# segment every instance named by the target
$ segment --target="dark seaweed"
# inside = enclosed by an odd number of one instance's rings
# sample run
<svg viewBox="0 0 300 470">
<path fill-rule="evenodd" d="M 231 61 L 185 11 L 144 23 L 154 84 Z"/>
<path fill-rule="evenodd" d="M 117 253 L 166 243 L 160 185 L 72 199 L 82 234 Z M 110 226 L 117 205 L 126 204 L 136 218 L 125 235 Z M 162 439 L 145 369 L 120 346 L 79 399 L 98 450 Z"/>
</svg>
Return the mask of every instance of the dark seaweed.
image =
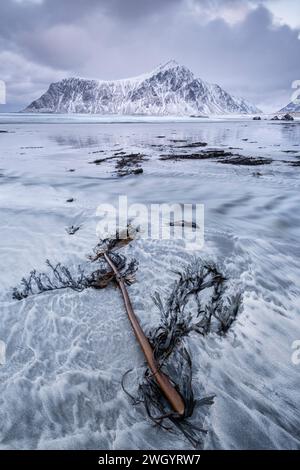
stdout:
<svg viewBox="0 0 300 470">
<path fill-rule="evenodd" d="M 217 159 L 225 157 L 230 157 L 234 156 L 232 152 L 230 152 L 223 150 L 206 150 L 208 151 L 197 152 L 199 153 L 181 154 L 160 155 L 160 160 L 164 160 L 162 161 L 169 160 L 200 160 L 213 159 Z"/>
<path fill-rule="evenodd" d="M 79 265 L 74 273 L 71 273 L 70 269 L 60 263 L 53 265 L 48 259 L 46 263 L 49 273 L 40 273 L 34 270 L 29 274 L 28 278 L 22 278 L 20 287 L 13 289 L 12 297 L 16 300 L 21 300 L 33 295 L 41 294 L 45 292 L 59 290 L 69 288 L 75 291 L 80 292 L 88 288 L 100 289 L 106 287 L 110 282 L 114 282 L 115 278 L 114 274 L 102 257 L 97 259 L 97 269 L 91 270 L 89 265 L 84 268 Z M 111 257 L 125 281 L 129 286 L 135 279 L 135 274 L 138 264 L 136 260 L 133 260 L 128 263 L 125 257 L 111 252 Z"/>
<path fill-rule="evenodd" d="M 206 150 L 201 152 L 186 154 L 179 154 L 161 155 L 159 159 L 164 161 L 169 160 L 177 161 L 180 160 L 199 160 L 216 159 L 217 162 L 224 164 L 240 165 L 251 166 L 264 165 L 272 163 L 272 159 L 266 158 L 259 158 L 249 157 L 238 154 L 234 154 L 231 152 L 224 150 Z"/>
<path fill-rule="evenodd" d="M 199 434 L 208 432 L 201 427 L 194 425 L 190 420 L 195 410 L 213 403 L 214 396 L 208 396 L 196 401 L 194 396 L 192 380 L 192 359 L 185 340 L 190 334 L 195 333 L 204 337 L 212 332 L 222 336 L 226 334 L 237 316 L 241 301 L 240 293 L 230 298 L 227 294 L 226 279 L 213 263 L 207 263 L 200 260 L 196 260 L 178 273 L 178 277 L 165 303 L 157 292 L 153 297 L 154 302 L 160 312 L 161 316 L 160 325 L 148 334 L 149 339 L 153 347 L 155 358 L 159 366 L 174 384 L 185 402 L 185 413 L 182 417 L 173 412 L 160 390 L 149 368 L 145 370 L 144 378 L 138 389 L 138 396 L 133 399 L 134 403 L 143 403 L 149 418 L 156 424 L 170 431 L 174 431 L 172 424 L 196 447 L 200 444 Z M 193 298 L 196 306 L 196 311 L 190 310 L 190 302 Z M 209 289 L 209 299 L 202 298 L 202 294 Z"/>
<path fill-rule="evenodd" d="M 143 173 L 143 168 L 142 170 L 141 164 L 145 159 L 144 155 L 139 153 L 135 153 L 137 154 L 130 154 L 122 155 L 118 160 L 115 166 L 115 167 L 117 171 L 117 175 L 120 177 L 126 176 L 132 174 L 138 174 Z"/>
<path fill-rule="evenodd" d="M 140 174 L 144 172 L 141 166 L 142 162 L 145 161 L 145 155 L 138 153 L 126 154 L 126 152 L 120 151 L 111 156 L 101 159 L 97 159 L 88 163 L 99 165 L 104 162 L 112 160 L 116 160 L 115 166 L 116 172 L 119 177 L 127 176 L 133 174 Z"/>
<path fill-rule="evenodd" d="M 248 157 L 240 155 L 238 155 L 230 158 L 222 159 L 218 160 L 219 163 L 226 164 L 236 165 L 247 166 L 251 166 L 266 165 L 271 164 L 273 160 L 268 158 L 260 158 Z"/>
<path fill-rule="evenodd" d="M 66 228 L 66 232 L 70 235 L 74 235 L 75 234 L 80 230 L 81 226 L 72 225 Z"/>
<path fill-rule="evenodd" d="M 142 381 L 139 384 L 136 398 L 129 394 L 124 386 L 125 373 L 122 382 L 122 387 L 135 404 L 143 404 L 150 421 L 170 432 L 180 431 L 196 448 L 201 444 L 201 436 L 207 432 L 203 427 L 193 422 L 196 414 L 213 403 L 214 396 L 205 396 L 199 399 L 194 396 L 192 373 L 192 357 L 188 348 L 187 339 L 192 333 L 203 337 L 213 333 L 224 337 L 237 317 L 241 301 L 241 294 L 228 295 L 227 279 L 215 264 L 196 258 L 192 263 L 184 266 L 181 271 L 176 273 L 178 277 L 165 301 L 157 292 L 153 296 L 153 300 L 160 313 L 160 324 L 147 334 L 153 349 L 155 359 L 159 367 L 169 378 L 183 398 L 185 405 L 185 416 L 180 416 L 173 411 L 161 392 L 150 369 L 146 367 Z M 126 239 L 120 238 L 118 232 L 114 238 L 105 240 L 98 244 L 86 267 L 79 266 L 74 274 L 60 263 L 54 265 L 47 261 L 48 273 L 31 272 L 28 278 L 23 278 L 20 287 L 13 290 L 13 298 L 17 300 L 25 299 L 31 295 L 67 288 L 80 292 L 87 288 L 102 289 L 112 282 L 116 282 L 114 274 L 103 258 L 103 253 L 108 250 L 111 258 L 123 278 L 128 285 L 135 281 L 137 266 L 136 259 L 128 262 L 126 257 L 115 253 L 115 249 L 129 242 L 133 239 L 128 226 Z M 93 271 L 92 266 L 97 266 Z"/>
<path fill-rule="evenodd" d="M 205 142 L 191 142 L 193 143 L 188 143 L 184 145 L 178 146 L 176 147 L 179 148 L 191 148 L 206 147 L 208 144 Z"/>
</svg>

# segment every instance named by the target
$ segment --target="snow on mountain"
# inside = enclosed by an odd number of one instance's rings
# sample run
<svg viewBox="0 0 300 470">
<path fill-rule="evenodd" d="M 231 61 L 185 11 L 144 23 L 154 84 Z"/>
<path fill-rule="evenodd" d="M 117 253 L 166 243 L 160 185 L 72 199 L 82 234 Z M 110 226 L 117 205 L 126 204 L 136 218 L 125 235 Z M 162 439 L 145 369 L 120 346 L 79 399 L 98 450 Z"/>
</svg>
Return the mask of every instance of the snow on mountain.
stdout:
<svg viewBox="0 0 300 470">
<path fill-rule="evenodd" d="M 27 112 L 60 113 L 122 114 L 131 115 L 137 114 L 148 115 L 188 115 L 211 114 L 242 113 L 250 114 L 261 112 L 258 108 L 242 99 L 233 97 L 219 86 L 214 84 L 210 84 L 195 76 L 189 69 L 172 60 L 160 66 L 150 73 L 133 78 L 111 81 L 92 80 L 77 78 L 68 78 L 56 83 L 52 83 L 47 92 L 31 104 L 23 111 Z"/>
</svg>

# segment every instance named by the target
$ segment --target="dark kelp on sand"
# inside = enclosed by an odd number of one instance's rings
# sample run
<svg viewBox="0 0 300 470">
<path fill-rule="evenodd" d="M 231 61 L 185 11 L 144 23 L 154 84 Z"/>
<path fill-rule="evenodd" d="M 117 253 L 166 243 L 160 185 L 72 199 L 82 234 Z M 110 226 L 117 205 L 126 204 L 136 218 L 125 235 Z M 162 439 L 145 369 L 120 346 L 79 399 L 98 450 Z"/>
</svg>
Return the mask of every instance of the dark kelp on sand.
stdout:
<svg viewBox="0 0 300 470">
<path fill-rule="evenodd" d="M 190 264 L 186 264 L 177 274 L 178 278 L 164 302 L 158 293 L 154 294 L 153 300 L 160 312 L 161 318 L 160 325 L 148 333 L 149 339 L 153 347 L 156 360 L 165 374 L 169 376 L 184 400 L 185 406 L 185 416 L 179 416 L 174 413 L 160 391 L 148 367 L 146 369 L 143 381 L 139 384 L 137 397 L 131 397 L 134 404 L 143 403 L 149 417 L 155 424 L 171 431 L 168 422 L 170 422 L 185 435 L 188 440 L 196 447 L 201 443 L 201 434 L 208 432 L 190 419 L 198 408 L 210 406 L 213 402 L 215 396 L 208 396 L 196 399 L 194 395 L 192 377 L 192 359 L 186 340 L 190 334 L 195 333 L 203 337 L 213 332 L 223 337 L 227 332 L 237 316 L 241 301 L 241 295 L 228 296 L 225 278 L 214 263 L 208 263 L 200 259 L 195 259 Z"/>
<path fill-rule="evenodd" d="M 214 263 L 199 259 L 194 259 L 189 263 L 182 265 L 176 274 L 177 278 L 165 300 L 157 292 L 153 296 L 153 300 L 160 313 L 160 323 L 147 334 L 153 350 L 153 354 L 160 371 L 167 376 L 184 401 L 185 408 L 183 416 L 175 413 L 161 391 L 150 368 L 146 367 L 143 376 L 137 385 L 136 396 L 126 390 L 125 381 L 129 370 L 124 375 L 122 382 L 123 389 L 131 399 L 134 405 L 143 405 L 149 418 L 158 426 L 170 432 L 180 431 L 196 448 L 202 443 L 202 434 L 207 432 L 197 418 L 197 425 L 193 419 L 198 410 L 205 409 L 213 403 L 214 396 L 195 397 L 194 393 L 192 375 L 193 358 L 188 346 L 188 337 L 193 333 L 203 338 L 209 334 L 225 336 L 236 318 L 241 302 L 241 294 L 230 295 L 227 286 L 227 280 L 220 270 Z M 138 264 L 136 260 L 127 261 L 126 257 L 116 253 L 115 249 L 132 241 L 133 237 L 128 233 L 128 238 L 120 240 L 117 236 L 100 243 L 96 246 L 94 253 L 84 267 L 80 266 L 72 274 L 70 269 L 60 264 L 55 265 L 47 261 L 48 273 L 31 272 L 28 278 L 22 278 L 21 287 L 13 289 L 13 298 L 17 300 L 25 299 L 29 296 L 59 289 L 71 288 L 76 291 L 81 291 L 87 288 L 101 289 L 112 283 L 117 283 L 116 275 L 102 257 L 104 246 L 118 270 L 118 274 L 128 286 L 134 282 Z"/>
<path fill-rule="evenodd" d="M 143 169 L 141 165 L 143 162 L 147 160 L 143 154 L 139 153 L 134 153 L 128 154 L 122 151 L 117 152 L 112 156 L 94 160 L 89 163 L 99 165 L 104 162 L 111 161 L 115 161 L 115 168 L 117 176 L 121 177 L 126 176 L 133 174 L 137 175 L 143 173 Z"/>
<path fill-rule="evenodd" d="M 269 158 L 257 157 L 252 157 L 244 156 L 240 154 L 235 154 L 230 151 L 224 150 L 205 150 L 200 152 L 195 153 L 179 154 L 174 153 L 172 154 L 165 154 L 160 156 L 160 160 L 165 161 L 178 161 L 182 160 L 186 161 L 193 160 L 215 160 L 219 163 L 235 165 L 254 166 L 262 165 L 266 165 L 271 164 L 273 160 Z"/>
</svg>

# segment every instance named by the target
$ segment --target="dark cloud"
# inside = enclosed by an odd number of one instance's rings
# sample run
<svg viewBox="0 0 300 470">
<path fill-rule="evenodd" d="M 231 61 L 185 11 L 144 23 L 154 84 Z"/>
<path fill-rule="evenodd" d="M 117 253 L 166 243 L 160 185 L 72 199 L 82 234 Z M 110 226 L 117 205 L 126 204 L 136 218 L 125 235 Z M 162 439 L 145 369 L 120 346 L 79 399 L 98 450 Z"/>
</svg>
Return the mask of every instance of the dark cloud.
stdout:
<svg viewBox="0 0 300 470">
<path fill-rule="evenodd" d="M 300 42 L 298 38 L 299 32 L 291 29 L 287 26 L 281 26 L 273 27 L 271 14 L 262 6 L 247 14 L 246 20 L 232 27 L 220 20 L 213 21 L 200 28 L 194 27 L 187 30 L 180 52 L 182 57 L 185 51 L 191 63 L 196 63 L 196 57 L 198 56 L 197 72 L 206 75 L 209 80 L 214 78 L 233 88 L 248 88 L 253 90 L 253 94 L 259 90 L 263 92 L 271 92 L 277 88 L 289 87 L 291 83 L 299 74 L 299 68 Z M 188 48 L 188 44 L 197 44 L 196 48 Z M 206 53 L 208 47 L 210 53 Z"/>
<path fill-rule="evenodd" d="M 274 109 L 289 99 L 291 81 L 299 79 L 298 66 L 300 49 L 299 32 L 286 25 L 274 25 L 274 19 L 267 8 L 271 0 L 85 0 L 5 0 L 0 2 L 0 79 L 6 79 L 10 100 L 23 105 L 40 94 L 49 82 L 65 76 L 74 75 L 104 78 L 120 78 L 141 73 L 151 69 L 158 64 L 172 58 L 188 66 L 200 77 L 220 84 L 233 93 L 242 95 L 258 104 L 274 103 Z"/>
<path fill-rule="evenodd" d="M 160 13 L 167 8 L 174 8 L 185 0 L 2 0 L 0 3 L 0 15 L 1 35 L 6 34 L 13 35 L 14 31 L 10 28 L 14 24 L 16 29 L 25 29 L 39 25 L 45 27 L 46 25 L 50 26 L 57 23 L 71 23 L 101 12 L 105 14 L 121 18 L 125 20 L 129 18 L 135 19 L 137 18 Z"/>
<path fill-rule="evenodd" d="M 107 13 L 112 14 L 121 18 L 122 19 L 135 19 L 147 16 L 158 15 L 167 9 L 173 9 L 183 2 L 180 0 L 152 0 L 148 1 L 134 0 L 123 1 L 119 0 L 106 0 L 101 2 L 103 7 Z"/>
</svg>

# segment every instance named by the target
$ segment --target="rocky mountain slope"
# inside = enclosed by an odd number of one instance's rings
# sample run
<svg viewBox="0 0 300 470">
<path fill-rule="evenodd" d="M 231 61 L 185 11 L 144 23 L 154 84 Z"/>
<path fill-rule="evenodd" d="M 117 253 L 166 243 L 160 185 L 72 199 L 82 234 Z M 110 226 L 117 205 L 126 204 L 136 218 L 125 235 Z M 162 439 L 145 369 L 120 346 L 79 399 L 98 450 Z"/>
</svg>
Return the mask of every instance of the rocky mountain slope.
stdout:
<svg viewBox="0 0 300 470">
<path fill-rule="evenodd" d="M 121 80 L 107 81 L 90 80 L 77 78 L 68 78 L 56 83 L 52 83 L 47 92 L 31 104 L 23 111 L 27 112 L 60 113 L 82 113 L 142 115 L 177 115 L 181 116 L 188 115 L 210 114 L 243 113 L 249 114 L 261 112 L 257 107 L 240 98 L 233 97 L 219 86 L 215 84 L 210 84 L 195 76 L 190 70 L 174 61 L 171 61 L 158 67 L 152 72 L 138 77 Z"/>
</svg>

